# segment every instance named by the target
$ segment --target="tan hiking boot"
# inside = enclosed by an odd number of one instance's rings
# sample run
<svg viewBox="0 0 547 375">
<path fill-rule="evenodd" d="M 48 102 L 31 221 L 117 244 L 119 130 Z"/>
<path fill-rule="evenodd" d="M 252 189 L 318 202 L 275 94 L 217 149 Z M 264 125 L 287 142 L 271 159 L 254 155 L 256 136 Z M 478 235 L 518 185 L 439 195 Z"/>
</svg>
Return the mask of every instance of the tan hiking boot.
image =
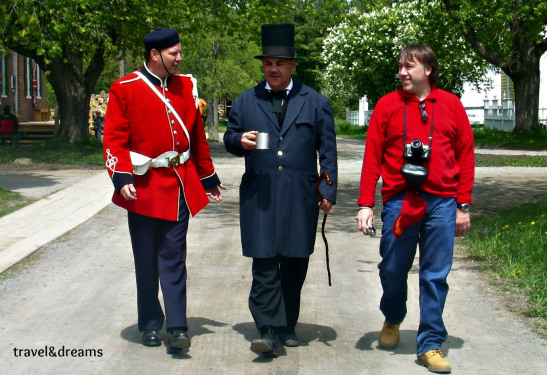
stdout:
<svg viewBox="0 0 547 375">
<path fill-rule="evenodd" d="M 379 342 L 382 347 L 387 349 L 394 348 L 398 344 L 400 336 L 399 331 L 400 324 L 392 324 L 386 321 L 385 321 L 382 329 L 380 335 L 380 340 Z"/>
<path fill-rule="evenodd" d="M 417 364 L 427 367 L 430 372 L 441 373 L 451 373 L 451 365 L 449 361 L 445 357 L 440 349 L 434 349 L 430 350 L 423 355 L 418 357 Z"/>
</svg>

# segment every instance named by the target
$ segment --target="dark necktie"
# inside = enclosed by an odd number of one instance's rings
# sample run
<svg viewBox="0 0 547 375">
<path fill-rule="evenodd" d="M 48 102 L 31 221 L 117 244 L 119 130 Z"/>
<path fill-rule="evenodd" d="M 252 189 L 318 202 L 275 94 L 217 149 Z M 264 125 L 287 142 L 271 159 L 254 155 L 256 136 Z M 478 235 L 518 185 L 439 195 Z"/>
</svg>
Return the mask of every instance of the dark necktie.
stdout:
<svg viewBox="0 0 547 375">
<path fill-rule="evenodd" d="M 275 91 L 272 90 L 268 91 L 268 96 L 272 101 L 272 112 L 277 116 L 280 126 L 282 122 L 283 102 L 287 98 L 287 94 L 286 90 L 279 91 Z"/>
<path fill-rule="evenodd" d="M 282 111 L 282 107 L 283 101 L 287 96 L 286 90 L 279 91 L 275 91 L 272 90 L 268 91 L 268 96 L 272 101 L 272 111 L 275 113 L 281 113 Z"/>
</svg>

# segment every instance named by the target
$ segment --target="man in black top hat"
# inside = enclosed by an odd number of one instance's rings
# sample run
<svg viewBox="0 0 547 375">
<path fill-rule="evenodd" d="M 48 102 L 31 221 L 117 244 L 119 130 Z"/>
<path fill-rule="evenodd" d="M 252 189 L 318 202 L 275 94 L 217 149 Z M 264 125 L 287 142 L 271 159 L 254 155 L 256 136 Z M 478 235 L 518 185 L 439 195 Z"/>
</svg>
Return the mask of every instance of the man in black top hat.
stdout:
<svg viewBox="0 0 547 375">
<path fill-rule="evenodd" d="M 296 60 L 294 50 L 294 24 L 268 24 L 262 26 L 262 54 L 255 57 L 261 60 L 265 81 L 246 91 L 232 103 L 227 130 L 224 136 L 226 150 L 237 156 L 245 157 L 245 170 L 240 187 L 240 225 L 243 255 L 253 258 L 252 269 L 253 280 L 249 298 L 249 308 L 262 337 L 252 341 L 250 349 L 265 356 L 277 356 L 278 336 L 284 346 L 299 346 L 299 340 L 295 330 L 300 310 L 300 294 L 307 272 L 309 257 L 313 252 L 316 234 L 319 208 L 325 213 L 329 212 L 336 199 L 337 159 L 333 114 L 328 99 L 311 88 L 291 78 L 296 69 Z M 323 182 L 319 185 L 322 198 L 318 203 L 315 185 L 318 179 L 317 160 L 319 154 L 320 172 L 328 172 L 333 183 L 331 187 Z M 257 149 L 257 133 L 269 133 L 269 145 L 267 149 Z"/>
</svg>

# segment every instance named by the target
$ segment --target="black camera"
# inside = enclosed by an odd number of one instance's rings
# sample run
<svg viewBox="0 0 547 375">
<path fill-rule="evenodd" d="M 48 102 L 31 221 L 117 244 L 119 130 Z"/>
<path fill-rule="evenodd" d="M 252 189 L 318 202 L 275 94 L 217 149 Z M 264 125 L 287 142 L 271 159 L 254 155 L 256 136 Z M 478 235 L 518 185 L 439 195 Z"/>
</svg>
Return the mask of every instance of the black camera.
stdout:
<svg viewBox="0 0 547 375">
<path fill-rule="evenodd" d="M 403 150 L 403 157 L 412 161 L 418 163 L 429 160 L 431 151 L 430 147 L 423 145 L 422 141 L 418 139 L 414 139 L 410 144 L 406 144 Z"/>
<path fill-rule="evenodd" d="M 401 167 L 401 173 L 407 182 L 407 185 L 410 190 L 419 191 L 423 183 L 427 180 L 429 173 L 427 169 L 421 164 L 425 161 L 429 160 L 431 151 L 430 147 L 424 145 L 419 139 L 415 139 L 410 144 L 406 144 L 403 150 L 403 157 L 409 160 L 409 162 Z"/>
</svg>

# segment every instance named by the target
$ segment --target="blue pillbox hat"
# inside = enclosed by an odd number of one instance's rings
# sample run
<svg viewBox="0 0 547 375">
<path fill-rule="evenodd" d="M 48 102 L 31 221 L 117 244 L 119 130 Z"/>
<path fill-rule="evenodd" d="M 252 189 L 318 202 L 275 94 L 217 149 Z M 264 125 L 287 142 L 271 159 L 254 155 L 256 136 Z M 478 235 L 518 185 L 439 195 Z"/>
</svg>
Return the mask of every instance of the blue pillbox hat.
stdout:
<svg viewBox="0 0 547 375">
<path fill-rule="evenodd" d="M 177 30 L 173 29 L 163 28 L 159 28 L 144 36 L 144 44 L 147 51 L 154 49 L 159 50 L 173 46 L 181 42 Z"/>
</svg>

